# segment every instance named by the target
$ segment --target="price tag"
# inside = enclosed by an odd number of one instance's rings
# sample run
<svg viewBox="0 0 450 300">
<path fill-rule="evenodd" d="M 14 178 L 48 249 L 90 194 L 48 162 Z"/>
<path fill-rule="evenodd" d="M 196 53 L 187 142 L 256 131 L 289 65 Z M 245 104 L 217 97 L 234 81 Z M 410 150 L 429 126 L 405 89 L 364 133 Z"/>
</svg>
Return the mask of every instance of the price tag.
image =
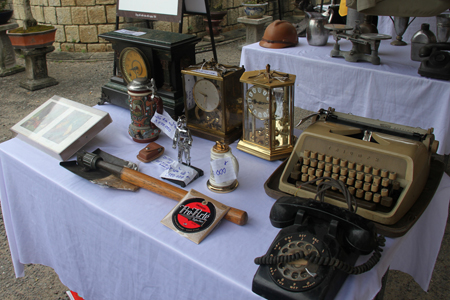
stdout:
<svg viewBox="0 0 450 300">
<path fill-rule="evenodd" d="M 193 70 L 193 72 L 201 73 L 215 76 L 218 76 L 218 72 L 217 71 L 207 70 L 199 69 L 195 69 L 197 70 Z"/>
<path fill-rule="evenodd" d="M 169 169 L 171 164 L 176 161 L 174 159 L 166 155 L 164 155 L 150 162 L 153 164 L 157 164 L 157 165 L 165 170 Z"/>
<path fill-rule="evenodd" d="M 161 177 L 167 179 L 171 180 L 169 179 L 180 181 L 182 181 L 187 185 L 198 176 L 198 172 L 194 169 L 179 163 L 175 160 L 169 167 L 169 169 L 168 169 L 161 174 Z"/>
<path fill-rule="evenodd" d="M 177 124 L 175 120 L 173 120 L 171 116 L 165 111 L 164 111 L 162 115 L 156 112 L 155 113 L 151 120 L 157 127 L 169 137 L 170 137 L 172 140 L 174 136 L 176 131 L 176 126 Z"/>
<path fill-rule="evenodd" d="M 213 160 L 210 162 L 213 174 L 214 174 L 214 179 L 217 183 L 221 183 L 232 180 L 235 180 L 236 178 L 235 170 L 234 170 L 231 157 L 226 157 L 224 158 Z"/>
</svg>

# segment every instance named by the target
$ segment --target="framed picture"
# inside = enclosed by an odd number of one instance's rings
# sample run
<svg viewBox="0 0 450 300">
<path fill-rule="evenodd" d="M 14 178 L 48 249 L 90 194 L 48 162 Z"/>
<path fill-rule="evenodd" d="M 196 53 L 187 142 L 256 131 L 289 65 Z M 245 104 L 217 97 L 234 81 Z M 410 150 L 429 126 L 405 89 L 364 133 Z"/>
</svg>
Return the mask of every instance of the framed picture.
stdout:
<svg viewBox="0 0 450 300">
<path fill-rule="evenodd" d="M 54 96 L 43 104 L 11 128 L 12 131 L 18 134 L 17 137 L 60 160 L 66 160 L 71 157 L 103 129 L 113 121 L 108 113 L 58 96 Z"/>
<path fill-rule="evenodd" d="M 181 21 L 182 15 L 182 6 L 183 0 L 163 0 L 165 1 L 157 0 L 117 0 L 117 15 L 124 17 L 152 20 L 175 22 L 177 23 Z"/>
</svg>

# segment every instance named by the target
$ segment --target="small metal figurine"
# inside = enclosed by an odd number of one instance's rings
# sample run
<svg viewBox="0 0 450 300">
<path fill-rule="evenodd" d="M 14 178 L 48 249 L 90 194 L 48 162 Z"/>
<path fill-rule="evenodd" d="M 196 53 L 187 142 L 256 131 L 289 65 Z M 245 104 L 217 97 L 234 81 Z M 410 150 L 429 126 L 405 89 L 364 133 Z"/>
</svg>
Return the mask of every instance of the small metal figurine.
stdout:
<svg viewBox="0 0 450 300">
<path fill-rule="evenodd" d="M 190 131 L 187 127 L 186 117 L 183 115 L 178 117 L 176 131 L 173 140 L 173 144 L 172 146 L 175 150 L 178 146 L 178 162 L 183 164 L 183 153 L 185 160 L 185 164 L 189 166 L 191 165 L 190 158 L 190 149 L 192 145 L 192 137 Z"/>
</svg>

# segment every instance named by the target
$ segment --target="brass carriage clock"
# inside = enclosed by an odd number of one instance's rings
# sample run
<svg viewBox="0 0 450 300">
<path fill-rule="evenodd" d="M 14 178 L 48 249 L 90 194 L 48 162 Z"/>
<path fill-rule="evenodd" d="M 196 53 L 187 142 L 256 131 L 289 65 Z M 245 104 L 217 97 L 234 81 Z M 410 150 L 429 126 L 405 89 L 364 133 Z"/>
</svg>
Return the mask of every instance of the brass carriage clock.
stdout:
<svg viewBox="0 0 450 300">
<path fill-rule="evenodd" d="M 294 86 L 296 76 L 275 71 L 271 71 L 268 64 L 265 70 L 259 70 L 246 72 L 241 76 L 240 80 L 243 84 L 243 93 L 244 97 L 243 110 L 243 135 L 237 146 L 238 149 L 264 159 L 272 161 L 288 157 L 292 151 L 295 142 L 293 134 L 294 106 L 293 108 Z"/>
<path fill-rule="evenodd" d="M 242 86 L 239 81 L 240 77 L 244 73 L 244 68 L 218 64 L 213 60 L 195 65 L 191 66 L 181 71 L 183 79 L 185 106 L 185 113 L 187 120 L 187 125 L 193 135 L 198 136 L 213 141 L 219 141 L 229 144 L 238 139 L 242 133 Z"/>
</svg>

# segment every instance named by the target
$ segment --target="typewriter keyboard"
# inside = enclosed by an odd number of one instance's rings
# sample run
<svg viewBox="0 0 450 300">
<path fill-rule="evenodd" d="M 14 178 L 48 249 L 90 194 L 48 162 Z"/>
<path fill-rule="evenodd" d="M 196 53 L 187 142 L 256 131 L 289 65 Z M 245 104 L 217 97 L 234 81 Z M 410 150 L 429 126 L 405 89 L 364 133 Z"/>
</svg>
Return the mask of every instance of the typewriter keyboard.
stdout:
<svg viewBox="0 0 450 300">
<path fill-rule="evenodd" d="M 381 211 L 388 212 L 394 206 L 400 195 L 403 189 L 397 179 L 397 173 L 386 169 L 380 169 L 367 165 L 357 163 L 329 155 L 319 153 L 314 151 L 304 150 L 289 177 L 288 182 L 298 187 L 306 182 L 313 180 L 319 177 L 330 177 L 334 179 L 343 181 L 346 185 L 349 191 L 357 200 L 359 206 L 372 211 Z M 332 191 L 327 191 L 327 196 L 344 201 L 341 193 L 335 187 Z M 317 185 L 324 179 L 320 179 L 313 183 L 304 185 L 300 188 L 312 191 L 318 188 L 312 185 Z"/>
</svg>

